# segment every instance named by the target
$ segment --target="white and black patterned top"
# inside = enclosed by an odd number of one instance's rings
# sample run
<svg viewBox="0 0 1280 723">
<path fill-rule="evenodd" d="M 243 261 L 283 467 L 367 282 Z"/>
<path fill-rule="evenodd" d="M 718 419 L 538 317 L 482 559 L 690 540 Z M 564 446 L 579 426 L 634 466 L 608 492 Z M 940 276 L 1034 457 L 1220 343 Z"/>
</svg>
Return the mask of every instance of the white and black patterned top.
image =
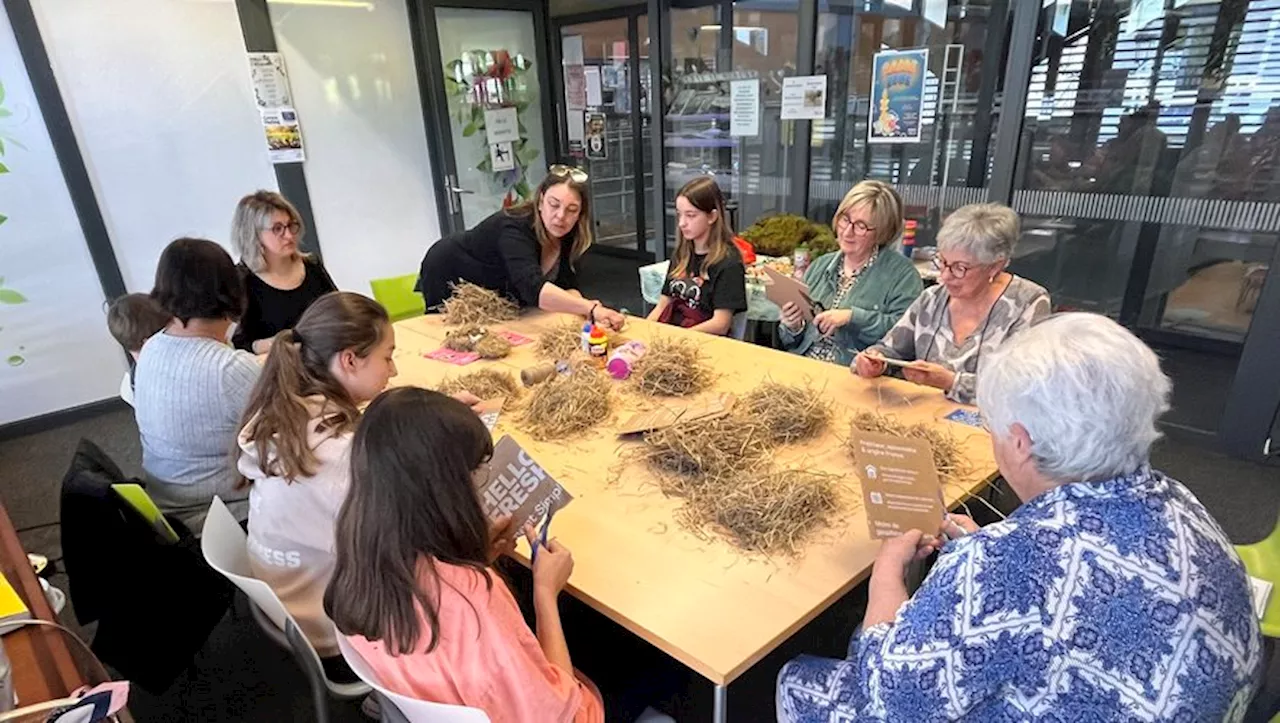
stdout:
<svg viewBox="0 0 1280 723">
<path fill-rule="evenodd" d="M 1003 294 L 992 306 L 984 323 L 962 343 L 957 344 L 952 327 L 949 309 L 950 294 L 941 284 L 926 289 L 882 340 L 868 349 L 889 358 L 907 361 L 921 360 L 943 365 L 956 373 L 956 381 L 946 397 L 963 404 L 975 403 L 976 376 L 983 353 L 988 354 L 1009 337 L 1050 313 L 1051 308 L 1049 294 L 1042 286 L 1014 275 Z"/>
</svg>

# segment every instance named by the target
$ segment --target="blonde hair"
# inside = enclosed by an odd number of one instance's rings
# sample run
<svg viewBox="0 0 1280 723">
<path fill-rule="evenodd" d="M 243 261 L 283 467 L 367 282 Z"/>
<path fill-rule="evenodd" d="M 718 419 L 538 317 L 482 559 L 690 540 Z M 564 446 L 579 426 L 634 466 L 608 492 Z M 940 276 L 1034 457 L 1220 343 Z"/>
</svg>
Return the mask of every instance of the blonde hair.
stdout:
<svg viewBox="0 0 1280 723">
<path fill-rule="evenodd" d="M 875 231 L 877 246 L 882 248 L 897 239 L 902 233 L 904 226 L 903 204 L 898 194 L 889 184 L 875 180 L 865 180 L 854 185 L 844 196 L 832 218 L 831 225 L 833 232 L 839 235 L 838 222 L 851 208 L 865 204 L 868 208 Z"/>
<path fill-rule="evenodd" d="M 306 232 L 305 223 L 296 208 L 278 192 L 259 190 L 242 198 L 236 206 L 231 229 L 231 241 L 241 261 L 254 273 L 259 273 L 265 270 L 266 264 L 260 239 L 261 232 L 271 227 L 273 215 L 278 211 L 285 212 L 290 218 L 290 222 L 296 222 L 301 227 L 297 235 L 300 239 Z M 299 253 L 303 259 L 311 259 L 310 254 Z"/>
<path fill-rule="evenodd" d="M 548 248 L 557 242 L 551 238 L 542 221 L 539 209 L 546 192 L 553 187 L 560 185 L 566 185 L 579 196 L 581 204 L 579 215 L 574 228 L 575 238 L 570 253 L 571 264 L 581 257 L 593 243 L 594 237 L 587 183 L 575 181 L 572 176 L 549 173 L 537 187 L 531 199 L 507 209 L 506 213 L 511 216 L 531 216 L 535 235 L 541 248 Z"/>
<path fill-rule="evenodd" d="M 734 234 L 727 221 L 724 201 L 721 191 L 713 178 L 709 176 L 702 176 L 686 183 L 677 194 L 677 198 L 683 197 L 695 208 L 705 213 L 716 212 L 717 216 L 709 232 L 709 240 L 711 247 L 702 267 L 702 275 L 705 277 L 710 267 L 726 258 L 735 247 L 733 242 Z M 677 245 L 668 276 L 676 279 L 686 274 L 693 255 L 693 240 L 685 238 L 677 228 Z"/>
</svg>

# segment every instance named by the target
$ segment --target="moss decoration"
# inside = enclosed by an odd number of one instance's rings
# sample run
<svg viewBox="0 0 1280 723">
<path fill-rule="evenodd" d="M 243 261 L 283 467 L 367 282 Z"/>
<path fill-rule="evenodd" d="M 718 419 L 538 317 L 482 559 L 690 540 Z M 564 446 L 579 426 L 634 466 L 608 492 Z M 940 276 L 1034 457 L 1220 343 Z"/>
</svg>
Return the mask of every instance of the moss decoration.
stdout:
<svg viewBox="0 0 1280 723">
<path fill-rule="evenodd" d="M 770 256 L 791 256 L 797 246 L 804 242 L 809 248 L 811 259 L 837 249 L 838 245 L 835 236 L 829 225 L 814 222 L 804 217 L 792 214 L 777 214 L 760 218 L 740 235 L 751 243 L 758 254 Z"/>
</svg>

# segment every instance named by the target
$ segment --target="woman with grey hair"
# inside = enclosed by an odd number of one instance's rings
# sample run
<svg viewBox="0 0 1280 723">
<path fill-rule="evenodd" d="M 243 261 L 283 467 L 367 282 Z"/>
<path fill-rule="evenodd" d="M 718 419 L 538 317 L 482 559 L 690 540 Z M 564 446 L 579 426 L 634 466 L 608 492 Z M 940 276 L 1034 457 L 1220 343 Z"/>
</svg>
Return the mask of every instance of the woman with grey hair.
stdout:
<svg viewBox="0 0 1280 723">
<path fill-rule="evenodd" d="M 948 398 L 963 404 L 973 404 L 977 372 L 984 353 L 988 355 L 1008 338 L 1050 312 L 1049 294 L 1043 287 L 1005 271 L 1019 236 L 1019 220 L 1014 210 L 999 204 L 972 204 L 956 210 L 944 222 L 939 232 L 934 266 L 939 270 L 939 284 L 925 290 L 881 341 L 855 357 L 851 370 L 865 378 L 874 378 L 886 373 L 887 359 L 910 363 L 902 367 L 902 375 L 909 381 L 942 389 Z"/>
<path fill-rule="evenodd" d="M 299 242 L 305 233 L 305 226 L 296 208 L 279 193 L 260 190 L 241 199 L 234 213 L 231 236 L 233 245 L 240 258 L 240 269 L 249 301 L 232 340 L 237 348 L 260 354 L 266 352 L 277 332 L 292 328 L 311 304 L 324 295 L 337 289 L 320 260 L 299 250 Z"/>
<path fill-rule="evenodd" d="M 978 382 L 978 398 L 1000 472 L 1024 504 L 1005 520 L 979 528 L 967 516 L 951 515 L 934 530 L 915 530 L 883 542 L 872 571 L 863 628 L 850 642 L 847 660 L 801 657 L 780 672 L 777 699 L 779 721 L 879 720 L 1238 721 L 1243 718 L 1261 670 L 1262 644 L 1246 573 L 1227 536 L 1186 487 L 1149 467 L 1149 453 L 1172 386 L 1151 349 L 1115 322 L 1091 313 L 1057 315 L 1027 330 L 991 354 Z M 904 568 L 940 547 L 942 554 L 912 597 L 904 584 Z"/>
</svg>

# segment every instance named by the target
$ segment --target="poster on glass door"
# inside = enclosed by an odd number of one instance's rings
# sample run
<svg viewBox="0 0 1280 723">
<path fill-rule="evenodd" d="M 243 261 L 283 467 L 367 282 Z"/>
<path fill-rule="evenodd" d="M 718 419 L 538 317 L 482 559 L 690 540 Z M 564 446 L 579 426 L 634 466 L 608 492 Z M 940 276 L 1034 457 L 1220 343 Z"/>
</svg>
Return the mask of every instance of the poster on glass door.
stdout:
<svg viewBox="0 0 1280 723">
<path fill-rule="evenodd" d="M 585 149 L 587 158 L 591 160 L 607 160 L 606 119 L 605 113 L 586 113 Z"/>
<path fill-rule="evenodd" d="M 880 52 L 874 56 L 871 82 L 868 143 L 912 143 L 921 141 L 921 122 L 928 54 L 927 48 Z"/>
</svg>

